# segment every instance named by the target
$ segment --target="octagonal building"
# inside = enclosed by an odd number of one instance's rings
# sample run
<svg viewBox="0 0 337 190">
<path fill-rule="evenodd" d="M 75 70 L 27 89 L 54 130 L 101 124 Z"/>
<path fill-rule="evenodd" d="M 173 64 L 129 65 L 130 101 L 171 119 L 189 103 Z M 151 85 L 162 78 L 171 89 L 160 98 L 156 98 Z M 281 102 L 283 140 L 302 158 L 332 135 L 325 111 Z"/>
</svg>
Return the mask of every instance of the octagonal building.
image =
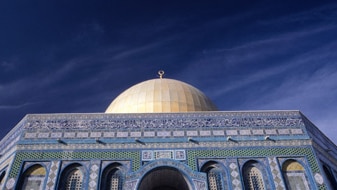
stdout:
<svg viewBox="0 0 337 190">
<path fill-rule="evenodd" d="M 74 113 L 28 114 L 0 141 L 0 189 L 11 190 L 45 190 L 107 190 L 234 190 L 307 189 L 320 190 L 327 189 L 332 190 L 337 188 L 337 149 L 335 144 L 331 141 L 299 111 L 219 111 L 209 98 L 197 88 L 181 81 L 163 78 L 160 72 L 160 78 L 145 81 L 130 87 L 113 100 L 104 113 Z"/>
</svg>

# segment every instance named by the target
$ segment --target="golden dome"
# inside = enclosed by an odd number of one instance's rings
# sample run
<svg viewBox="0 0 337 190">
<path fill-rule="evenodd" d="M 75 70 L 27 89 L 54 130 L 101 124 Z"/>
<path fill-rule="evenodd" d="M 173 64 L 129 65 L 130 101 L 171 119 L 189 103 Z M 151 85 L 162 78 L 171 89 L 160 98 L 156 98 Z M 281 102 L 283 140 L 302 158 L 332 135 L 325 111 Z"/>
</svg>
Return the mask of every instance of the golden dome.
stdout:
<svg viewBox="0 0 337 190">
<path fill-rule="evenodd" d="M 206 111 L 215 111 L 217 110 L 213 103 L 200 91 L 194 87 L 186 83 L 179 81 L 171 79 L 166 79 L 160 78 L 158 79 L 154 79 L 142 82 L 133 86 L 126 90 L 122 93 L 110 104 L 105 113 L 147 113 L 170 112 L 183 112 Z"/>
</svg>

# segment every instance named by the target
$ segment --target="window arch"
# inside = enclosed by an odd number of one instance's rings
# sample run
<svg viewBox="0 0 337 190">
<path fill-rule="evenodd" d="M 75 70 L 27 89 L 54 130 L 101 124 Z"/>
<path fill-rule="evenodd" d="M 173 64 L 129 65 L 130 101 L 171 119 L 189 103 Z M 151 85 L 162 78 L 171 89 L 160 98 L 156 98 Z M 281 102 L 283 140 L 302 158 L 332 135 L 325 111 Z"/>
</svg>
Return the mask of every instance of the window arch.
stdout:
<svg viewBox="0 0 337 190">
<path fill-rule="evenodd" d="M 284 179 L 285 179 L 286 185 L 289 190 L 304 189 L 309 189 L 309 186 L 308 181 L 306 176 L 304 167 L 298 162 L 295 160 L 288 160 L 282 164 L 282 171 Z"/>
<path fill-rule="evenodd" d="M 20 178 L 21 179 L 19 184 L 20 184 L 18 189 L 23 190 L 29 190 L 33 189 L 36 190 L 40 190 L 44 189 L 44 185 L 46 174 L 46 170 L 43 166 L 39 164 L 35 164 L 27 169 L 22 175 Z"/>
<path fill-rule="evenodd" d="M 218 190 L 227 189 L 227 187 L 223 184 L 227 184 L 227 182 L 224 168 L 218 163 L 214 161 L 210 161 L 208 162 L 202 166 L 201 171 L 206 173 L 207 175 L 208 189 L 211 190 Z"/>
<path fill-rule="evenodd" d="M 334 189 L 332 188 L 337 187 L 337 183 L 334 177 L 332 172 L 331 172 L 330 168 L 325 165 L 323 165 L 323 169 L 326 176 L 328 180 L 328 182 L 330 186 L 330 188 Z"/>
<path fill-rule="evenodd" d="M 84 176 L 83 171 L 83 166 L 79 164 L 72 164 L 64 169 L 61 175 L 61 179 L 59 183 L 59 189 L 64 190 L 81 190 L 83 186 L 83 180 Z"/>
<path fill-rule="evenodd" d="M 0 175 L 0 189 L 4 183 L 6 171 L 2 171 Z"/>
<path fill-rule="evenodd" d="M 101 182 L 101 188 L 99 189 L 106 190 L 121 190 L 123 185 L 123 174 L 124 169 L 122 165 L 118 163 L 114 163 L 109 165 L 103 170 Z"/>
<path fill-rule="evenodd" d="M 250 161 L 246 163 L 245 163 L 242 170 L 243 174 L 244 183 L 245 189 L 250 190 L 263 190 L 265 189 L 265 185 L 261 169 L 263 167 L 256 161 Z"/>
</svg>

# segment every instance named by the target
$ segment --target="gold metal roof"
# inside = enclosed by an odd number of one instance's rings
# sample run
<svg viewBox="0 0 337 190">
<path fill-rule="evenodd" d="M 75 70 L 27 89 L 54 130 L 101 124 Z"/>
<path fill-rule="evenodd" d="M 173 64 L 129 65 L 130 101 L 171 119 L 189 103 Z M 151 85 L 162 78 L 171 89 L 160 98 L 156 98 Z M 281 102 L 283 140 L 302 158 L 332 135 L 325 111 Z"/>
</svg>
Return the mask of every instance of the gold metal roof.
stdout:
<svg viewBox="0 0 337 190">
<path fill-rule="evenodd" d="M 122 93 L 110 104 L 105 113 L 147 113 L 170 112 L 184 112 L 207 111 L 215 111 L 217 110 L 213 103 L 200 91 L 194 87 L 186 83 L 177 80 L 162 78 L 164 72 L 160 72 L 160 79 L 154 79 L 142 82 L 133 86 L 126 90 Z"/>
</svg>

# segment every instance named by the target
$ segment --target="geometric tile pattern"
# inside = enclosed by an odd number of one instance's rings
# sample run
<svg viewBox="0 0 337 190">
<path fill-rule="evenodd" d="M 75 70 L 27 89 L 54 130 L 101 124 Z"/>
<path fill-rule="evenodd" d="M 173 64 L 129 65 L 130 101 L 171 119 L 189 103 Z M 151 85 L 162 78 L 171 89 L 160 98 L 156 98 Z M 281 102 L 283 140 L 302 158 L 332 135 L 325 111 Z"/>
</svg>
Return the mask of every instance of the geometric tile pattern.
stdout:
<svg viewBox="0 0 337 190">
<path fill-rule="evenodd" d="M 245 135 L 248 139 L 255 135 L 261 136 L 274 134 L 273 132 L 269 134 L 268 130 L 273 128 L 275 135 L 280 134 L 284 136 L 296 135 L 296 137 L 307 136 L 303 132 L 303 118 L 299 111 L 268 111 L 266 112 L 222 112 L 188 113 L 167 113 L 151 114 L 150 119 L 148 114 L 73 114 L 41 114 L 28 115 L 17 125 L 18 131 L 22 132 L 21 140 L 39 143 L 41 139 L 47 140 L 54 139 L 87 139 L 108 138 L 117 137 L 117 139 L 128 139 L 138 137 L 142 137 L 146 138 L 153 137 L 168 137 L 199 136 L 203 137 L 222 136 L 226 134 L 230 136 Z M 9 139 L 5 139 L 4 143 L 0 143 L 0 147 L 6 147 Z M 102 129 L 109 129 L 102 134 Z"/>
<path fill-rule="evenodd" d="M 49 173 L 48 180 L 47 178 L 46 190 L 54 190 L 55 188 L 57 177 L 57 176 L 59 169 L 60 161 L 53 161 L 52 160 L 50 169 Z"/>
<path fill-rule="evenodd" d="M 256 135 L 260 136 L 263 135 L 277 135 L 277 134 L 285 136 L 294 135 L 303 135 L 302 128 L 296 128 L 290 131 L 286 128 L 276 129 L 265 129 L 261 127 L 253 131 L 249 130 L 227 129 L 222 128 L 221 130 L 215 129 L 210 130 L 206 128 L 192 131 L 185 129 L 185 131 L 180 131 L 178 132 L 173 129 L 167 129 L 167 131 L 147 131 L 143 132 L 136 131 L 139 129 L 130 129 L 130 131 L 118 131 L 116 130 L 103 133 L 104 138 L 109 138 L 114 137 L 116 132 L 116 137 L 120 139 L 140 137 L 194 137 L 198 136 L 205 137 L 212 137 L 212 132 L 214 136 L 222 136 L 225 134 L 228 136 L 235 136 L 244 135 L 248 137 Z M 61 138 L 66 139 L 97 139 L 98 137 L 94 135 L 89 135 L 89 131 L 79 130 L 76 132 L 67 132 L 69 131 L 59 132 L 51 131 L 42 133 L 38 131 L 33 132 L 29 131 L 25 132 L 24 139 L 28 140 L 51 139 L 57 139 Z M 99 130 L 90 133 L 98 133 L 101 131 Z M 46 135 L 40 135 L 44 133 Z"/>
<path fill-rule="evenodd" d="M 193 180 L 194 186 L 195 184 L 195 189 L 198 190 L 207 190 L 206 183 L 203 181 L 197 180 Z"/>
<path fill-rule="evenodd" d="M 6 186 L 6 190 L 12 190 L 14 187 L 16 182 L 14 178 L 11 178 L 7 181 Z"/>
<path fill-rule="evenodd" d="M 58 159 L 63 160 L 61 159 L 72 160 L 95 160 L 99 159 L 103 160 L 108 159 L 124 159 L 132 160 L 132 170 L 134 171 L 138 170 L 141 165 L 140 162 L 140 152 L 136 151 L 110 151 L 104 150 L 106 151 L 74 151 L 68 152 L 64 151 L 46 152 L 27 152 L 17 151 L 16 157 L 12 165 L 12 168 L 8 176 L 16 178 L 21 170 L 21 164 L 26 160 L 37 160 L 44 159 L 48 160 L 54 159 L 52 160 Z"/>
<path fill-rule="evenodd" d="M 123 189 L 131 190 L 135 190 L 136 189 L 137 181 L 138 180 L 132 180 L 134 181 L 129 181 L 125 183 Z"/>
<path fill-rule="evenodd" d="M 186 160 L 186 154 L 185 150 L 175 150 L 175 160 Z"/>
<path fill-rule="evenodd" d="M 241 182 L 240 179 L 240 172 L 238 167 L 236 163 L 233 162 L 229 164 L 229 169 L 232 182 L 233 188 L 235 190 L 241 190 L 242 188 Z"/>
<path fill-rule="evenodd" d="M 24 129 L 24 126 L 26 123 L 25 119 L 22 119 L 1 141 L 0 146 L 0 154 L 3 156 L 7 153 L 9 149 L 13 147 L 17 142 L 18 140 L 19 142 L 20 136 L 21 136 Z"/>
<path fill-rule="evenodd" d="M 87 180 L 86 187 L 91 190 L 98 186 L 101 163 L 128 159 L 130 172 L 138 171 L 141 166 L 141 157 L 145 161 L 160 159 L 159 161 L 166 162 L 165 158 L 178 160 L 187 165 L 194 171 L 199 171 L 195 168 L 201 165 L 196 162 L 201 158 L 210 158 L 223 159 L 225 168 L 230 180 L 231 189 L 239 190 L 243 188 L 240 176 L 241 172 L 239 158 L 267 158 L 263 166 L 269 165 L 269 171 L 272 176 L 274 183 L 269 183 L 278 190 L 285 189 L 285 185 L 280 167 L 283 158 L 288 159 L 292 157 L 302 157 L 306 170 L 317 174 L 321 172 L 311 145 L 307 146 L 297 146 L 288 143 L 296 143 L 297 141 L 276 140 L 276 142 L 262 140 L 265 135 L 280 135 L 287 138 L 292 135 L 303 137 L 307 134 L 303 123 L 304 119 L 298 111 L 290 112 L 269 112 L 245 112 L 241 113 L 229 112 L 212 112 L 196 114 L 192 113 L 176 114 L 154 114 L 149 117 L 145 114 L 121 114 L 81 114 L 81 116 L 69 114 L 43 115 L 30 115 L 26 117 L 10 133 L 0 145 L 0 149 L 11 140 L 15 142 L 15 136 L 20 135 L 22 141 L 18 146 L 15 156 L 8 174 L 6 172 L 7 186 L 15 184 L 21 171 L 25 171 L 24 166 L 28 166 L 26 161 L 39 160 L 52 160 L 46 168 L 48 175 L 46 183 L 46 189 L 55 189 L 57 177 L 61 169 L 61 160 L 84 160 L 87 164 Z M 213 147 L 219 146 L 215 149 L 204 147 L 207 143 L 201 141 L 199 148 L 197 144 L 189 143 L 176 144 L 168 142 L 171 136 L 177 137 L 194 136 L 200 136 L 207 140 L 211 135 L 221 137 L 232 136 L 234 140 L 238 139 L 237 147 L 233 146 L 234 142 L 226 142 L 230 147 L 220 147 L 220 142 L 214 142 Z M 146 137 L 146 151 L 142 152 L 139 143 L 121 143 L 120 139 L 130 139 L 130 137 Z M 55 142 L 48 145 L 58 148 L 64 146 L 66 150 L 44 148 L 37 151 L 30 151 L 41 142 L 49 140 L 53 138 Z M 162 137 L 166 144 L 147 142 L 150 137 Z M 95 138 L 102 140 L 99 136 L 111 141 L 104 144 L 95 144 Z M 64 145 L 57 144 L 56 138 L 69 140 L 70 144 Z M 76 144 L 72 137 L 86 142 L 90 140 L 91 144 Z M 246 140 L 255 135 L 262 139 L 252 142 Z M 280 143 L 280 146 L 264 147 L 266 143 Z M 202 181 L 192 180 L 196 187 L 203 186 Z M 324 189 L 326 185 L 316 182 L 319 189 Z M 129 181 L 130 188 L 136 188 L 134 185 L 135 181 Z M 109 146 L 121 146 L 122 148 L 113 149 Z M 90 147 L 98 146 L 98 149 L 86 148 Z M 31 145 L 32 149 L 23 149 Z M 282 154 L 282 159 L 275 157 Z M 77 145 L 81 150 L 74 149 Z M 103 128 L 108 131 L 101 132 Z M 36 142 L 34 146 L 29 143 Z M 247 145 L 248 141 L 253 146 Z M 244 138 L 239 139 L 237 135 Z M 114 144 L 115 140 L 119 142 Z"/>
<path fill-rule="evenodd" d="M 284 147 L 280 148 L 274 147 L 266 149 L 267 148 L 259 148 L 253 147 L 248 149 L 244 148 L 218 149 L 219 150 L 199 149 L 185 149 L 186 157 L 187 158 L 186 163 L 192 170 L 197 171 L 198 158 L 222 158 L 226 159 L 236 157 L 272 157 L 268 159 L 270 165 L 275 183 L 276 189 L 284 189 L 284 184 L 277 178 L 281 179 L 279 168 L 277 163 L 283 163 L 281 158 L 274 158 L 278 155 L 282 155 L 282 158 L 307 155 L 306 156 L 302 163 L 303 163 L 314 172 L 319 172 L 318 164 L 314 157 L 314 155 L 310 146 L 306 147 L 301 146 L 299 147 Z M 54 159 L 81 160 L 114 160 L 127 159 L 131 161 L 131 171 L 137 171 L 141 166 L 140 161 L 141 155 L 141 151 L 133 150 L 124 151 L 100 150 L 74 151 L 69 152 L 65 151 L 49 151 L 51 152 L 43 151 L 31 151 L 28 150 L 24 151 L 17 151 L 15 159 L 12 165 L 12 168 L 9 173 L 8 177 L 16 179 L 22 169 L 22 163 L 28 160 L 37 160 L 41 159 L 46 160 L 54 160 L 50 162 L 49 176 L 46 184 L 48 189 L 52 189 L 56 187 L 55 175 L 59 173 L 60 161 L 56 161 Z M 231 178 L 231 185 L 233 185 L 233 189 L 238 190 L 242 188 L 240 177 L 240 170 L 234 158 L 228 164 L 228 170 L 230 170 L 228 174 Z M 95 183 L 98 184 L 98 177 L 94 174 L 90 176 L 93 172 L 97 174 L 96 166 L 100 168 L 100 163 L 96 162 L 88 166 L 88 173 L 91 172 L 88 176 L 91 184 Z M 173 150 L 173 156 L 175 151 L 180 151 L 184 149 Z M 155 152 L 157 150 L 151 150 Z"/>
<path fill-rule="evenodd" d="M 257 181 L 254 180 L 255 185 L 262 184 L 263 184 L 264 188 L 262 189 L 275 189 L 273 185 L 270 181 L 272 176 L 270 174 L 270 170 L 268 160 L 266 157 L 260 158 L 262 157 L 251 157 L 247 158 L 240 158 L 238 159 L 240 168 L 240 170 L 242 173 L 242 177 L 246 179 L 247 180 L 244 180 L 245 185 L 250 186 L 252 181 L 251 181 L 254 177 Z M 260 173 L 254 176 L 252 174 L 254 170 L 258 172 L 255 173 Z M 259 182 L 259 178 L 264 181 L 262 183 Z"/>
<path fill-rule="evenodd" d="M 145 161 L 153 160 L 153 151 L 149 150 L 143 150 L 142 153 L 142 160 Z"/>
<path fill-rule="evenodd" d="M 125 129 L 130 128 L 148 128 L 147 126 L 151 125 L 151 128 L 181 128 L 190 126 L 203 127 L 257 127 L 262 126 L 274 128 L 285 127 L 303 126 L 302 116 L 299 111 L 268 111 L 248 112 L 214 112 L 192 113 L 153 113 L 150 120 L 142 119 L 150 116 L 147 114 L 79 114 L 31 114 L 26 116 L 20 126 L 26 129 L 92 129 L 121 128 Z"/>
<path fill-rule="evenodd" d="M 189 177 L 186 179 L 202 181 L 206 181 L 207 178 L 206 173 L 191 170 L 191 168 L 189 167 L 183 162 L 178 161 L 169 159 L 160 159 L 148 163 L 144 165 L 143 165 L 141 169 L 135 172 L 131 172 L 126 175 L 125 178 L 125 183 L 129 183 L 129 182 L 134 180 L 138 180 L 142 177 L 147 173 L 153 171 L 153 169 L 161 167 L 170 167 L 175 168 L 180 171 L 184 174 L 184 176 Z"/>
<path fill-rule="evenodd" d="M 301 128 L 296 128 L 291 130 L 291 133 L 288 128 L 274 129 L 265 129 L 261 127 L 253 131 L 249 130 L 227 129 L 222 128 L 221 130 L 215 129 L 210 130 L 206 128 L 192 131 L 185 129 L 185 131 L 178 131 L 167 129 L 167 131 L 146 131 L 143 133 L 136 130 L 138 129 L 130 129 L 130 131 L 112 131 L 103 133 L 104 138 L 114 137 L 116 132 L 116 137 L 121 139 L 125 138 L 146 137 L 191 137 L 195 136 L 210 137 L 213 135 L 218 136 L 222 136 L 225 134 L 228 136 L 233 136 L 244 135 L 248 136 L 257 135 L 277 135 L 277 134 L 286 136 L 293 135 L 303 135 L 303 132 Z M 78 130 L 78 132 L 68 132 L 70 131 L 59 132 L 51 131 L 42 133 L 38 131 L 33 132 L 29 131 L 25 132 L 24 139 L 28 140 L 51 139 L 56 139 L 60 138 L 69 139 L 94 139 L 98 138 L 96 134 L 100 132 L 100 130 L 94 131 L 90 133 L 95 135 L 89 135 L 89 131 L 82 130 Z M 300 125 L 296 127 L 301 127 Z"/>
<path fill-rule="evenodd" d="M 195 159 L 196 158 L 214 157 L 219 158 L 234 157 L 232 156 L 239 157 L 265 157 L 281 155 L 285 157 L 301 156 L 305 155 L 309 166 L 313 172 L 320 172 L 318 163 L 315 158 L 315 155 L 310 147 L 284 147 L 276 148 L 278 147 L 266 148 L 257 147 L 253 148 L 245 149 L 247 148 L 228 149 L 224 149 L 210 150 L 206 149 L 200 150 L 186 150 L 187 156 L 187 162 L 188 166 L 192 168 L 193 170 L 197 170 L 197 163 Z"/>
<path fill-rule="evenodd" d="M 278 162 L 276 158 L 277 157 L 269 157 L 268 159 L 270 167 L 272 173 L 273 179 L 276 189 L 277 190 L 284 190 L 286 189 L 283 181 L 282 178 L 279 166 L 278 167 Z"/>
<path fill-rule="evenodd" d="M 98 185 L 98 180 L 100 164 L 100 160 L 93 160 L 95 161 L 91 161 L 90 173 L 89 178 L 89 190 L 96 190 L 96 189 Z"/>
</svg>

